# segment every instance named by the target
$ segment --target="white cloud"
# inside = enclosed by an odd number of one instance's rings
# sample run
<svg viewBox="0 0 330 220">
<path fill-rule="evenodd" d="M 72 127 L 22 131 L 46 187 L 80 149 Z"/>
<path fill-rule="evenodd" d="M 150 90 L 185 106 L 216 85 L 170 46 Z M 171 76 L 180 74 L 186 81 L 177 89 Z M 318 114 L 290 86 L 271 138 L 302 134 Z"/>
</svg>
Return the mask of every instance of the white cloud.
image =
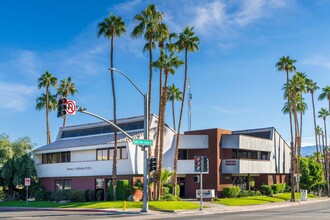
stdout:
<svg viewBox="0 0 330 220">
<path fill-rule="evenodd" d="M 2 102 L 1 103 L 0 108 L 9 109 L 16 111 L 24 111 L 26 108 L 27 104 L 31 99 L 32 95 L 37 91 L 36 87 L 28 86 L 19 84 L 2 82 L 0 80 L 0 97 L 2 98 Z"/>
<path fill-rule="evenodd" d="M 314 55 L 310 57 L 302 60 L 301 62 L 304 64 L 309 65 L 318 66 L 330 70 L 330 58 L 323 55 Z"/>
</svg>

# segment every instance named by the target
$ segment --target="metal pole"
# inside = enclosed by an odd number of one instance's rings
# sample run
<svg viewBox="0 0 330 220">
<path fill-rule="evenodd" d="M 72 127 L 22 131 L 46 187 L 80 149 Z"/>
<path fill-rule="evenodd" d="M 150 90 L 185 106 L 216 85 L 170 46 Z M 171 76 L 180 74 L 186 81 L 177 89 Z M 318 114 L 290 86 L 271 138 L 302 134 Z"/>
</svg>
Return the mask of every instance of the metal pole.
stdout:
<svg viewBox="0 0 330 220">
<path fill-rule="evenodd" d="M 202 187 L 203 177 L 202 179 L 203 174 L 202 176 L 202 171 L 201 169 L 200 176 L 200 210 L 204 209 L 203 208 L 203 198 Z"/>
<path fill-rule="evenodd" d="M 26 206 L 28 206 L 28 185 L 25 187 L 27 187 L 26 194 Z"/>
<path fill-rule="evenodd" d="M 148 162 L 147 147 L 149 146 L 145 146 L 141 149 L 143 149 L 144 157 L 144 162 L 143 181 L 143 207 L 141 211 L 142 212 L 148 212 Z M 149 123 L 148 112 L 148 94 L 144 94 L 143 97 L 144 95 L 144 139 L 148 139 L 149 134 L 148 127 Z"/>
</svg>

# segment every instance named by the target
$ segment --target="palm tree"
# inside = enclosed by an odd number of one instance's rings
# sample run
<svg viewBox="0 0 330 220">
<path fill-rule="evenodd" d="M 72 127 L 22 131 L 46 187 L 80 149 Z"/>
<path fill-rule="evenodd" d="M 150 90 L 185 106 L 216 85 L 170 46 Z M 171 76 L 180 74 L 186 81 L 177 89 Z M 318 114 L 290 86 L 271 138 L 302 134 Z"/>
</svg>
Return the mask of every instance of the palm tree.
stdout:
<svg viewBox="0 0 330 220">
<path fill-rule="evenodd" d="M 193 27 L 186 26 L 184 30 L 179 34 L 179 38 L 176 44 L 179 50 L 180 51 L 184 51 L 185 63 L 184 77 L 183 92 L 179 120 L 178 125 L 177 136 L 175 152 L 174 157 L 174 165 L 173 186 L 173 193 L 176 197 L 177 193 L 176 189 L 177 183 L 177 172 L 178 152 L 180 135 L 180 131 L 181 127 L 182 117 L 186 92 L 188 73 L 188 52 L 194 52 L 199 49 L 199 44 L 200 40 L 199 39 L 195 34 L 193 30 Z"/>
<path fill-rule="evenodd" d="M 57 87 L 57 78 L 47 71 L 39 78 L 38 79 L 38 87 L 39 89 L 44 88 L 46 89 L 45 98 L 46 117 L 46 124 L 47 144 L 50 144 L 51 142 L 50 128 L 49 124 L 49 120 L 50 100 L 49 102 L 50 93 L 49 91 L 50 87 Z"/>
<path fill-rule="evenodd" d="M 321 139 L 321 133 L 322 135 L 323 131 L 321 127 L 317 125 L 315 129 L 315 134 L 317 135 L 318 139 L 319 149 L 316 151 L 319 152 L 320 155 L 322 151 L 321 150 L 321 141 L 320 137 Z M 317 156 L 318 158 L 320 157 L 318 156 Z"/>
<path fill-rule="evenodd" d="M 49 93 L 48 92 L 48 97 L 46 97 L 46 94 L 42 93 L 42 95 L 36 99 L 36 110 L 40 111 L 44 109 L 45 109 L 49 111 L 55 110 L 57 108 L 57 104 L 56 95 L 52 95 Z M 50 130 L 49 133 L 47 131 L 47 141 L 50 140 L 51 140 L 50 134 Z M 46 114 L 46 120 L 48 128 L 49 128 L 48 124 L 49 124 L 48 114 Z M 49 144 L 52 142 L 46 142 Z M 48 140 L 48 136 L 49 134 L 49 138 Z M 48 104 L 48 105 L 46 104 L 47 102 Z"/>
<path fill-rule="evenodd" d="M 158 11 L 157 11 L 156 7 L 154 4 L 150 4 L 146 9 L 142 11 L 138 14 L 134 16 L 134 20 L 137 22 L 137 26 L 135 27 L 131 33 L 131 37 L 136 38 L 141 37 L 144 32 L 144 38 L 147 42 L 149 44 L 147 44 L 149 52 L 149 88 L 148 93 L 149 97 L 148 104 L 148 116 L 150 119 L 150 114 L 152 94 L 152 59 L 153 61 L 152 51 L 154 43 L 154 41 L 157 37 L 157 33 L 160 28 L 162 28 L 162 25 L 159 25 L 162 19 L 163 15 L 164 14 Z M 150 124 L 149 122 L 148 129 L 149 131 L 150 129 Z"/>
<path fill-rule="evenodd" d="M 68 98 L 69 95 L 71 95 L 73 96 L 78 92 L 74 83 L 72 83 L 71 78 L 72 77 L 69 77 L 66 79 L 61 80 L 59 86 L 57 90 L 57 95 L 64 96 L 62 97 Z M 67 126 L 66 125 L 66 115 L 64 115 L 63 120 L 63 127 Z"/>
<path fill-rule="evenodd" d="M 174 56 L 174 53 L 171 53 L 170 57 L 165 54 L 161 55 L 163 56 L 162 64 L 161 62 L 160 64 L 164 70 L 165 79 L 164 81 L 164 85 L 161 98 L 161 111 L 159 120 L 160 126 L 160 136 L 159 159 L 159 163 L 157 167 L 157 173 L 160 174 L 162 169 L 163 155 L 164 141 L 165 119 L 166 105 L 167 101 L 168 87 L 168 75 L 171 74 L 173 75 L 175 73 L 176 69 L 183 65 L 183 61 L 181 61 L 178 57 Z M 158 200 L 161 193 L 160 194 L 161 186 L 160 175 L 158 175 L 158 180 L 155 181 L 158 183 L 158 192 L 155 194 L 157 195 L 156 199 Z"/>
<path fill-rule="evenodd" d="M 295 152 L 293 142 L 293 138 L 292 119 L 290 97 L 290 90 L 288 86 L 287 88 L 287 100 L 289 112 L 290 124 L 290 134 L 291 140 L 290 144 L 291 152 L 291 202 L 295 202 L 294 187 L 294 178 L 295 168 L 294 170 L 295 164 Z M 276 63 L 275 67 L 276 67 L 278 71 L 285 71 L 286 73 L 286 84 L 289 85 L 289 72 L 292 72 L 296 70 L 296 68 L 293 64 L 297 61 L 292 59 L 288 56 L 284 56 L 282 57 L 281 57 L 279 62 Z"/>
<path fill-rule="evenodd" d="M 116 125 L 116 104 L 115 85 L 113 71 L 113 58 L 114 40 L 115 36 L 119 37 L 124 33 L 126 32 L 126 25 L 122 18 L 114 15 L 110 14 L 109 18 L 105 18 L 104 21 L 98 24 L 98 34 L 97 32 L 98 37 L 103 36 L 111 40 L 110 53 L 110 59 L 111 81 L 112 86 L 113 106 L 113 120 Z M 117 142 L 118 138 L 116 129 L 114 129 L 114 141 L 115 145 L 113 159 L 112 181 L 114 201 L 116 200 L 116 186 L 117 164 L 117 157 L 118 149 Z"/>
<path fill-rule="evenodd" d="M 318 147 L 318 142 L 316 130 L 316 118 L 315 109 L 314 96 L 314 92 L 319 88 L 316 83 L 317 82 L 314 82 L 310 79 L 306 79 L 307 91 L 311 94 L 312 100 L 313 115 L 314 123 L 314 130 L 316 146 L 317 157 L 317 161 L 320 162 L 319 160 Z"/>
<path fill-rule="evenodd" d="M 177 101 L 182 101 L 182 95 L 183 93 L 173 84 L 169 87 L 168 94 L 168 102 L 169 100 L 172 104 L 172 110 L 173 126 L 174 130 L 176 130 L 175 117 L 175 113 L 174 102 Z"/>
<path fill-rule="evenodd" d="M 321 108 L 319 112 L 317 113 L 319 114 L 318 117 L 323 119 L 324 125 L 324 136 L 325 140 L 324 151 L 324 160 L 325 164 L 324 165 L 326 173 L 327 187 L 328 196 L 330 196 L 329 177 L 329 172 L 328 155 L 327 138 L 326 121 L 326 117 L 330 116 L 329 111 L 328 112 L 325 108 Z"/>
<path fill-rule="evenodd" d="M 327 87 L 322 88 L 322 93 L 319 95 L 318 100 L 324 100 L 326 98 L 328 101 L 329 108 L 328 109 L 330 112 L 330 86 L 325 86 Z"/>
</svg>

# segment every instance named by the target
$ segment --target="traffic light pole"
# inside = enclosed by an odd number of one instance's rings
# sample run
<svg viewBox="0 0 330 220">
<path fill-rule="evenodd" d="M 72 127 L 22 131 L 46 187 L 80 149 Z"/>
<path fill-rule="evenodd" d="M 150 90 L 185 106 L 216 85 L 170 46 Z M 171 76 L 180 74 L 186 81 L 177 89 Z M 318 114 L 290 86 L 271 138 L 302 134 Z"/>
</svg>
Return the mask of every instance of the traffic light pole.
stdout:
<svg viewBox="0 0 330 220">
<path fill-rule="evenodd" d="M 204 209 L 203 208 L 203 192 L 202 194 L 203 186 L 203 174 L 201 169 L 200 176 L 200 210 Z"/>
<path fill-rule="evenodd" d="M 115 68 L 112 67 L 108 69 L 110 70 L 121 74 L 134 86 L 143 97 L 144 99 L 144 139 L 148 139 L 149 137 L 149 131 L 148 129 L 149 125 L 148 108 L 148 93 L 144 94 L 140 89 L 131 79 L 128 75 L 121 71 Z M 143 181 L 143 207 L 141 211 L 142 212 L 148 212 L 148 159 L 147 150 L 148 146 L 144 145 L 142 148 L 144 156 L 144 162 Z"/>
</svg>

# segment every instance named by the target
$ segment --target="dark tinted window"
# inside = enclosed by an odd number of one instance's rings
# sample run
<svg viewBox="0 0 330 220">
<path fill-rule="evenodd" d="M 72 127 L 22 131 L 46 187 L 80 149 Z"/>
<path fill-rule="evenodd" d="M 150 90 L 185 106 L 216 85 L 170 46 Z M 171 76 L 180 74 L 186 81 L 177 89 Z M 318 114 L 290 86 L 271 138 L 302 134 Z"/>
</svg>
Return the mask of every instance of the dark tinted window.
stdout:
<svg viewBox="0 0 330 220">
<path fill-rule="evenodd" d="M 80 129 L 76 130 L 68 131 L 63 131 L 61 137 L 62 138 L 66 138 L 75 137 L 92 135 L 108 133 L 112 133 L 114 129 L 112 126 L 108 125 L 107 125 L 105 126 L 104 126 L 93 128 Z M 137 121 L 139 122 L 123 123 L 118 125 L 120 128 L 126 131 L 132 130 L 143 129 L 144 127 L 144 122 L 142 121 Z"/>
</svg>

